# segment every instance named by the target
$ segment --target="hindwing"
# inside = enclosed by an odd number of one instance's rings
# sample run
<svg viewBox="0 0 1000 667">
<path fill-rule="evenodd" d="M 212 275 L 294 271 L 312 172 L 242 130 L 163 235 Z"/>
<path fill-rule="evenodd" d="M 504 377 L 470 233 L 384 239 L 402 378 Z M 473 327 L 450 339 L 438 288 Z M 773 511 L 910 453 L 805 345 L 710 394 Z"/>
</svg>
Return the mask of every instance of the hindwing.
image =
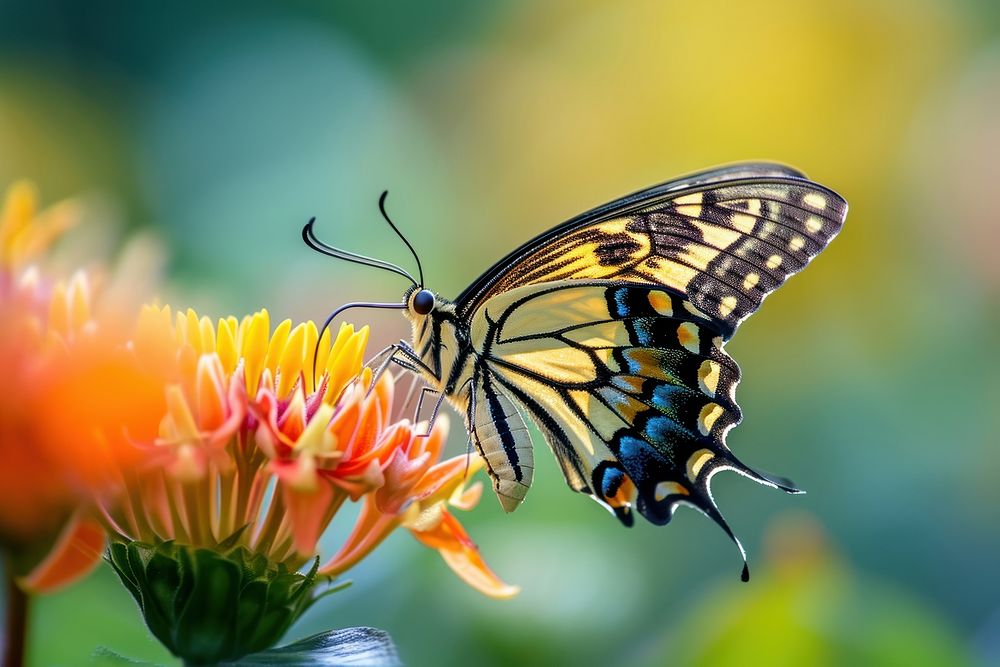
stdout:
<svg viewBox="0 0 1000 667">
<path fill-rule="evenodd" d="M 734 469 L 765 484 L 795 491 L 789 484 L 763 475 L 742 464 L 726 446 L 726 434 L 742 417 L 734 396 L 740 369 L 723 348 L 724 340 L 711 320 L 703 316 L 681 295 L 666 288 L 637 284 L 566 280 L 511 289 L 490 299 L 476 313 L 470 326 L 480 365 L 489 375 L 489 383 L 519 405 L 539 427 L 560 463 L 569 485 L 608 506 L 625 524 L 632 524 L 632 507 L 654 524 L 667 524 L 678 504 L 688 502 L 712 517 L 729 532 L 710 495 L 709 480 L 719 469 Z"/>
</svg>

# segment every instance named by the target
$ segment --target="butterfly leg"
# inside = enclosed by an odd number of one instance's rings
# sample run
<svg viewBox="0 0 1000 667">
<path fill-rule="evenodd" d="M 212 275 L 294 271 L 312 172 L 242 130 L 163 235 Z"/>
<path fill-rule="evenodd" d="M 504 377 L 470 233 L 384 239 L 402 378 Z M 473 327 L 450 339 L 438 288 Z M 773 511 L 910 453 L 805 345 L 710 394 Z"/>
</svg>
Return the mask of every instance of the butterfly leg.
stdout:
<svg viewBox="0 0 1000 667">
<path fill-rule="evenodd" d="M 377 359 L 381 359 L 373 374 L 373 379 L 368 391 L 372 390 L 389 366 L 394 363 L 418 375 L 427 375 L 434 376 L 433 372 L 405 342 L 401 341 L 388 346 L 374 356 L 370 362 L 366 365 L 370 366 Z"/>
<path fill-rule="evenodd" d="M 364 366 L 371 368 L 377 359 L 380 361 L 373 372 L 372 381 L 368 389 L 368 395 L 374 389 L 381 377 L 387 369 L 398 349 L 398 344 L 391 344 L 372 357 Z"/>
<path fill-rule="evenodd" d="M 442 404 L 445 397 L 445 393 L 441 391 L 435 404 L 428 422 L 426 432 L 418 435 L 415 437 L 422 438 L 427 437 L 431 434 L 435 422 Z M 421 390 L 420 402 L 422 402 L 425 393 L 429 391 L 431 392 L 436 391 L 430 387 L 426 387 Z M 418 415 L 419 413 L 420 406 L 418 403 Z M 416 416 L 414 420 L 416 423 Z"/>
<path fill-rule="evenodd" d="M 467 444 L 466 464 L 463 479 L 468 479 L 470 466 L 473 454 L 474 447 L 477 454 L 482 455 L 477 444 L 474 441 L 471 431 L 471 427 L 474 422 L 474 418 L 476 406 L 476 392 L 473 391 L 469 393 L 469 403 L 467 411 L 467 424 L 469 427 L 469 436 Z M 472 381 L 470 379 L 466 384 Z"/>
<path fill-rule="evenodd" d="M 390 345 L 382 349 L 368 360 L 364 365 L 367 367 L 372 367 L 378 361 L 380 366 L 384 361 L 384 357 L 393 353 L 396 348 L 397 344 L 390 344 Z"/>
<path fill-rule="evenodd" d="M 363 367 L 369 368 L 388 354 L 391 358 L 391 354 L 395 349 L 396 345 L 390 345 L 378 352 L 365 363 Z M 379 378 L 384 371 L 389 362 L 388 360 L 381 360 L 374 373 L 372 381 L 366 392 L 366 398 L 373 390 Z M 340 398 L 349 385 L 359 380 L 361 376 L 358 374 L 349 383 L 345 384 L 341 391 L 334 400 L 335 404 Z M 314 375 L 318 386 L 321 376 L 324 388 L 328 379 L 325 374 L 318 374 L 314 368 Z"/>
<path fill-rule="evenodd" d="M 428 366 L 412 348 L 402 340 L 396 344 L 394 353 L 390 356 L 389 361 L 398 365 L 427 379 L 440 383 L 441 379 L 438 373 Z"/>
<path fill-rule="evenodd" d="M 423 386 L 420 390 L 414 414 L 413 421 L 415 423 L 419 420 L 419 416 L 422 409 L 424 399 L 427 393 L 434 392 L 435 390 L 433 387 Z"/>
</svg>

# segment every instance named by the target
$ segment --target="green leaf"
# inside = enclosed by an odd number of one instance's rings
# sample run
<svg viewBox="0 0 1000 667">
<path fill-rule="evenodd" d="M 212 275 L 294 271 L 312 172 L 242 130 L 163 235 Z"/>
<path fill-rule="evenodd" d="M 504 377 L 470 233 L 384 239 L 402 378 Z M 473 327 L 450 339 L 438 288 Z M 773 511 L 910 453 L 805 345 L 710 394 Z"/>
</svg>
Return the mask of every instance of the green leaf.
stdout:
<svg viewBox="0 0 1000 667">
<path fill-rule="evenodd" d="M 109 547 L 107 555 L 107 559 L 123 584 L 137 602 L 141 596 L 139 589 L 139 583 L 129 564 L 126 545 L 116 542 L 112 542 Z"/>
<path fill-rule="evenodd" d="M 92 655 L 89 663 L 90 667 L 162 667 L 153 663 L 132 659 L 121 655 L 105 647 L 98 647 Z"/>
<path fill-rule="evenodd" d="M 278 665 L 287 667 L 317 665 L 322 667 L 345 666 L 394 667 L 402 664 L 390 636 L 385 631 L 366 627 L 356 627 L 320 633 L 286 646 L 242 657 L 238 664 L 248 667 Z"/>
<path fill-rule="evenodd" d="M 303 577 L 299 577 L 296 583 L 291 586 L 289 590 L 289 597 L 290 601 L 298 603 L 303 596 L 311 593 L 315 584 L 319 567 L 320 559 L 318 555 L 313 561 L 309 570 Z M 310 606 L 314 600 L 308 600 L 306 607 Z"/>
<path fill-rule="evenodd" d="M 239 557 L 245 564 L 245 566 L 252 577 L 256 578 L 266 576 L 268 572 L 271 568 L 271 564 L 265 556 L 261 554 L 250 554 L 245 548 L 240 548 L 229 555 L 232 558 Z"/>
<path fill-rule="evenodd" d="M 127 564 L 131 571 L 135 581 L 138 594 L 135 599 L 139 604 L 148 627 L 154 635 L 169 648 L 172 644 L 173 637 L 170 630 L 175 624 L 171 607 L 163 608 L 157 595 L 152 589 L 151 583 L 148 579 L 146 565 L 151 552 L 144 549 L 140 549 L 137 543 L 127 544 Z M 159 573 L 160 566 L 154 566 L 154 573 Z"/>
<path fill-rule="evenodd" d="M 248 652 L 263 650 L 272 646 L 280 640 L 295 619 L 297 615 L 286 606 L 281 606 L 270 604 L 262 615 L 256 628 L 252 643 L 248 642 L 247 646 Z"/>
<path fill-rule="evenodd" d="M 258 651 L 273 645 L 280 637 L 261 639 L 262 630 L 261 626 L 262 618 L 267 610 L 266 604 L 267 596 L 267 582 L 262 580 L 255 580 L 246 584 L 240 593 L 237 612 L 235 620 L 237 626 L 236 630 L 237 644 L 248 652 Z"/>
<path fill-rule="evenodd" d="M 177 561 L 180 580 L 176 594 L 174 612 L 175 618 L 180 616 L 184 608 L 188 602 L 195 584 L 195 573 L 193 564 L 189 550 L 185 548 L 178 548 L 174 550 L 174 557 Z"/>
</svg>

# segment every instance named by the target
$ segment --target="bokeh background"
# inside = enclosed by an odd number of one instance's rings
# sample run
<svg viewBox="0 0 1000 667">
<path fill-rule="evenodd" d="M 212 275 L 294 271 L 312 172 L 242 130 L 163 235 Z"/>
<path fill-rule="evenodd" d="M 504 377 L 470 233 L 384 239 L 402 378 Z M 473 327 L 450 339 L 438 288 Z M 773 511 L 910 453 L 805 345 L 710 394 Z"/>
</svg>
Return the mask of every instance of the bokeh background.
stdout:
<svg viewBox="0 0 1000 667">
<path fill-rule="evenodd" d="M 681 510 L 670 527 L 624 529 L 595 504 L 566 490 L 552 457 L 540 451 L 537 481 L 522 509 L 507 517 L 490 497 L 465 520 L 495 571 L 524 589 L 515 601 L 489 601 L 461 584 L 432 553 L 401 532 L 354 571 L 355 586 L 316 605 L 289 638 L 332 627 L 368 624 L 388 629 L 411 665 L 731 665 L 977 665 L 1000 664 L 1000 359 L 1000 8 L 988 0 L 770 0 L 742 3 L 585 0 L 387 3 L 92 3 L 1 0 L 0 5 L 0 186 L 22 176 L 36 180 L 48 201 L 81 193 L 129 233 L 152 233 L 168 252 L 161 298 L 216 316 L 268 307 L 276 317 L 321 319 L 343 301 L 395 299 L 405 285 L 398 277 L 314 256 L 297 239 L 302 222 L 316 214 L 321 235 L 343 246 L 410 265 L 406 251 L 378 219 L 377 195 L 389 188 L 389 209 L 421 253 L 429 285 L 452 297 L 506 250 L 573 214 L 646 185 L 713 164 L 753 158 L 789 162 L 842 193 L 852 205 L 845 231 L 820 258 L 745 324 L 729 349 L 745 370 L 739 396 L 747 418 L 728 440 L 745 461 L 794 478 L 809 494 L 790 498 L 732 475 L 716 478 L 716 498 L 750 551 L 754 580 L 740 584 L 738 558 L 722 532 L 694 512 Z M 33 664 L 82 665 L 99 645 L 142 660 L 174 664 L 144 629 L 131 599 L 105 568 L 81 584 L 39 602 L 33 621 Z M 354 321 L 374 324 L 375 345 L 408 335 L 400 316 L 357 310 Z"/>
</svg>

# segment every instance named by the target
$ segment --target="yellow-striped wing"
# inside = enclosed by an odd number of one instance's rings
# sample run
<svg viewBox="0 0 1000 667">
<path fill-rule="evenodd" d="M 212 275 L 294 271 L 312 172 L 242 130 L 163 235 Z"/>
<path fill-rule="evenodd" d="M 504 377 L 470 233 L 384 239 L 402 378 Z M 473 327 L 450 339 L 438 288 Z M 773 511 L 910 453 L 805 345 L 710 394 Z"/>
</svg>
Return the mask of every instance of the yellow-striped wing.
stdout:
<svg viewBox="0 0 1000 667">
<path fill-rule="evenodd" d="M 522 246 L 491 268 L 456 300 L 459 312 L 467 317 L 494 296 L 522 286 L 561 280 L 600 280 L 666 286 L 687 297 L 691 305 L 728 339 L 742 320 L 757 309 L 764 298 L 819 253 L 841 229 L 848 204 L 834 192 L 808 180 L 794 170 L 770 164 L 748 164 L 701 173 L 638 192 L 574 218 Z"/>
<path fill-rule="evenodd" d="M 683 296 L 666 288 L 591 281 L 563 280 L 514 288 L 490 299 L 475 313 L 470 332 L 477 348 L 476 393 L 470 419 L 472 437 L 485 459 L 505 509 L 512 511 L 527 492 L 533 470 L 528 435 L 514 405 L 539 427 L 560 464 L 569 486 L 607 506 L 626 526 L 633 523 L 632 507 L 652 523 L 667 524 L 679 504 L 691 504 L 715 520 L 739 545 L 711 497 L 710 480 L 720 470 L 731 469 L 770 486 L 796 492 L 790 482 L 762 474 L 741 463 L 726 446 L 726 433 L 742 419 L 734 394 L 740 375 L 738 366 L 723 349 L 723 339 L 709 319 L 699 315 Z"/>
<path fill-rule="evenodd" d="M 740 368 L 722 348 L 742 320 L 757 309 L 765 297 L 807 264 L 840 231 L 848 208 L 843 198 L 788 168 L 767 164 L 749 164 L 705 172 L 651 188 L 590 211 L 530 241 L 490 269 L 455 301 L 457 319 L 466 323 L 475 358 L 469 419 L 473 440 L 484 456 L 505 510 L 511 511 L 525 497 L 534 466 L 522 415 L 537 424 L 557 458 L 571 488 L 590 495 L 631 526 L 633 508 L 654 524 L 668 523 L 679 503 L 692 505 L 711 517 L 739 544 L 711 497 L 710 480 L 717 471 L 731 469 L 767 485 L 796 493 L 791 482 L 755 471 L 738 460 L 725 444 L 728 431 L 742 419 L 735 397 Z"/>
</svg>

